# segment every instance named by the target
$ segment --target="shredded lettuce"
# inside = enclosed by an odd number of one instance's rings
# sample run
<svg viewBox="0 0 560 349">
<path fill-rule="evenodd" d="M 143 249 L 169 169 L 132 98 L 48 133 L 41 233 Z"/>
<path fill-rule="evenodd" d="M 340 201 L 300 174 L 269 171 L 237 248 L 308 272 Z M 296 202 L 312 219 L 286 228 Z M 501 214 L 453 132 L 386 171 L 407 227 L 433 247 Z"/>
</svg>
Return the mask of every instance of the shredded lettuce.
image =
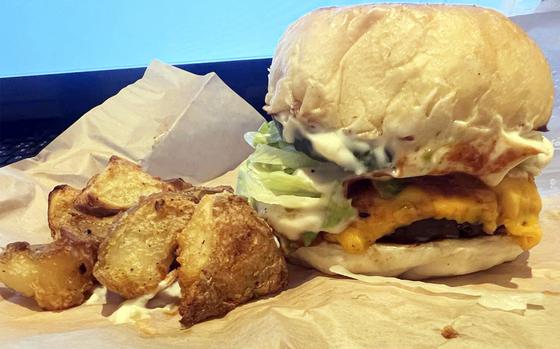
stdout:
<svg viewBox="0 0 560 349">
<path fill-rule="evenodd" d="M 288 143 L 283 141 L 281 133 L 274 121 L 272 121 L 263 124 L 256 132 L 249 132 L 245 134 L 245 138 L 246 142 L 254 147 L 260 144 L 265 144 L 280 148 L 290 147 L 293 148 L 293 146 Z"/>
<path fill-rule="evenodd" d="M 302 238 L 304 246 L 310 246 L 316 238 L 318 234 L 319 233 L 308 231 L 307 231 L 303 233 Z"/>
<path fill-rule="evenodd" d="M 263 172 L 256 170 L 247 160 L 240 168 L 238 179 L 236 192 L 240 195 L 259 202 L 268 204 L 279 205 L 284 207 L 293 209 L 314 207 L 320 204 L 321 199 L 317 197 L 307 196 L 276 194 L 262 182 Z"/>
<path fill-rule="evenodd" d="M 300 176 L 295 173 L 290 174 L 283 171 L 265 171 L 260 171 L 257 175 L 263 185 L 276 195 L 285 195 L 306 196 L 316 198 L 321 197 L 321 193 L 315 188 L 312 181 L 308 178 L 304 176 Z"/>
<path fill-rule="evenodd" d="M 285 169 L 288 168 L 294 169 L 312 167 L 319 167 L 324 164 L 307 156 L 307 155 L 299 151 L 287 149 L 288 148 L 281 149 L 265 144 L 257 144 L 255 150 L 255 151 L 251 156 L 251 162 L 264 164 L 277 165 Z"/>
<path fill-rule="evenodd" d="M 351 206 L 351 202 L 344 197 L 342 182 L 345 173 L 333 164 L 313 159 L 304 153 L 296 150 L 292 145 L 283 141 L 280 131 L 274 121 L 262 125 L 257 132 L 248 133 L 245 138 L 256 150 L 242 165 L 238 176 L 237 193 L 248 198 L 251 202 L 282 206 L 287 209 L 310 210 L 322 212 L 324 219 L 322 228 L 327 231 L 344 223 L 356 216 L 356 210 Z M 330 176 L 322 176 L 319 181 L 317 174 L 336 173 Z M 307 232 L 312 235 L 318 232 Z"/>
<path fill-rule="evenodd" d="M 326 208 L 326 218 L 323 224 L 322 228 L 326 229 L 331 228 L 336 226 L 342 222 L 349 220 L 356 216 L 356 210 L 351 206 L 351 202 L 345 198 L 342 192 L 343 190 L 341 185 L 331 196 Z"/>
</svg>

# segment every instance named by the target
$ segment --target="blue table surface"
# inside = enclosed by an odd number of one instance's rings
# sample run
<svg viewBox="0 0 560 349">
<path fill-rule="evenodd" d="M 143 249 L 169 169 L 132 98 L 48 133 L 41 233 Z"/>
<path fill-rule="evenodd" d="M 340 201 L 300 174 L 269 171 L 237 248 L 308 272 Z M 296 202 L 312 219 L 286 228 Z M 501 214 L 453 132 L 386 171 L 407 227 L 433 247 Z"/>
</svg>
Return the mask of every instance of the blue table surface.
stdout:
<svg viewBox="0 0 560 349">
<path fill-rule="evenodd" d="M 297 1 L 293 0 L 277 1 L 248 0 L 242 1 L 195 1 L 173 0 L 162 1 L 128 0 L 49 0 L 1 0 L 0 5 L 0 40 L 3 49 L 0 55 L 0 77 L 7 77 L 56 73 L 126 68 L 147 66 L 152 59 L 156 58 L 172 64 L 236 60 L 241 59 L 271 57 L 275 46 L 282 33 L 288 25 L 302 15 L 318 7 L 364 3 L 376 1 L 331 1 L 319 0 Z M 452 0 L 428 1 L 409 0 L 408 2 L 459 3 L 468 3 L 496 9 L 507 15 L 532 13 L 540 4 L 541 0 L 489 0 L 467 1 Z"/>
</svg>

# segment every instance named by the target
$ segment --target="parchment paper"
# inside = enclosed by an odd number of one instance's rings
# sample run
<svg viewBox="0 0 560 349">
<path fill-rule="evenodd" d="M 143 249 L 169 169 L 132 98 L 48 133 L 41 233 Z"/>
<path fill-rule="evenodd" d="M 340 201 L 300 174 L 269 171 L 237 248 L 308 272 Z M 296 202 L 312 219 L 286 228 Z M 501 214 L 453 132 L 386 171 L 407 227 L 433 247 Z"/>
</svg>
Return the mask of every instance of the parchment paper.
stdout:
<svg viewBox="0 0 560 349">
<path fill-rule="evenodd" d="M 114 325 L 107 319 L 120 300 L 112 295 L 108 305 L 85 305 L 61 312 L 41 312 L 33 302 L 0 286 L 0 348 L 86 348 L 127 347 L 144 348 L 163 347 L 316 348 L 332 347 L 347 348 L 367 347 L 430 348 L 436 347 L 465 348 L 495 347 L 504 348 L 556 348 L 560 346 L 560 210 L 560 159 L 557 155 L 538 182 L 543 197 L 544 207 L 541 218 L 545 238 L 540 244 L 514 261 L 485 271 L 465 276 L 419 282 L 390 278 L 353 276 L 339 269 L 333 271 L 358 279 L 324 276 L 309 270 L 290 265 L 290 286 L 280 294 L 243 305 L 222 318 L 207 321 L 182 331 L 177 316 L 162 315 L 135 325 Z M 81 188 L 87 179 L 102 168 L 111 154 L 116 154 L 142 163 L 151 173 L 165 177 L 179 176 L 197 183 L 208 181 L 213 184 L 235 184 L 235 166 L 252 151 L 243 143 L 241 135 L 248 130 L 254 130 L 262 121 L 260 115 L 238 97 L 214 74 L 199 77 L 155 61 L 147 70 L 144 77 L 87 114 L 37 156 L 0 169 L 0 245 L 20 239 L 36 243 L 50 241 L 50 234 L 46 222 L 47 194 L 56 184 L 65 183 Z M 560 60 L 558 52 L 560 34 L 558 16 L 524 16 L 520 22 L 543 48 L 553 68 L 557 85 Z M 548 136 L 560 152 L 560 126 L 557 97 L 555 112 Z M 457 338 L 445 339 L 440 332 L 449 324 L 460 334 Z"/>
</svg>

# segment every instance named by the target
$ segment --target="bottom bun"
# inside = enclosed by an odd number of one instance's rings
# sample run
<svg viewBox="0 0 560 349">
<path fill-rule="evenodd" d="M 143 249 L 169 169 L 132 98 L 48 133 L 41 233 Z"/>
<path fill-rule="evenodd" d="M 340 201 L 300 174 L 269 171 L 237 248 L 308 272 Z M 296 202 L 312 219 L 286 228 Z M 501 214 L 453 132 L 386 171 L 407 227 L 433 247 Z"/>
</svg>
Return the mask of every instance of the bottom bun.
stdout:
<svg viewBox="0 0 560 349">
<path fill-rule="evenodd" d="M 380 243 L 374 244 L 363 254 L 348 254 L 338 244 L 323 242 L 317 245 L 308 247 L 301 247 L 289 254 L 289 259 L 314 268 L 328 274 L 333 274 L 330 270 L 331 266 L 339 265 L 351 272 L 358 274 L 384 276 L 396 276 L 407 279 L 416 280 L 437 277 L 461 275 L 487 269 L 496 265 L 513 260 L 524 251 L 508 236 L 490 236 L 470 239 L 450 239 L 413 245 L 384 244 Z"/>
</svg>

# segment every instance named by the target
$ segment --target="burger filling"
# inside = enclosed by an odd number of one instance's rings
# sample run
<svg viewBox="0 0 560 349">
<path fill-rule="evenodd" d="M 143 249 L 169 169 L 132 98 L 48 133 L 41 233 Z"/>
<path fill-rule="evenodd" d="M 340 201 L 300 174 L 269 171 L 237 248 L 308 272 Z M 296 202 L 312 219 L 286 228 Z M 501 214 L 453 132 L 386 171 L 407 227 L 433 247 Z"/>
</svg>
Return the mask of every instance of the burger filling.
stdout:
<svg viewBox="0 0 560 349">
<path fill-rule="evenodd" d="M 441 219 L 425 219 L 413 223 L 404 227 L 397 228 L 394 233 L 385 236 L 377 240 L 377 242 L 399 244 L 414 244 L 445 239 L 465 239 L 486 236 L 481 224 L 459 223 L 453 220 Z M 504 226 L 500 226 L 494 233 L 494 235 L 501 235 L 505 234 Z"/>
<path fill-rule="evenodd" d="M 256 208 L 282 236 L 298 245 L 309 245 L 323 240 L 339 244 L 348 253 L 363 253 L 372 243 L 419 243 L 448 238 L 466 238 L 500 233 L 511 235 L 522 248 L 528 249 L 540 242 L 541 234 L 538 217 L 541 207 L 540 197 L 532 177 L 505 177 L 496 187 L 490 187 L 473 177 L 460 174 L 418 177 L 402 179 L 380 178 L 369 178 L 322 159 L 290 143 L 285 142 L 276 124 L 272 122 L 263 125 L 259 131 L 248 135 L 247 140 L 255 147 L 255 151 L 240 168 L 237 192 L 247 197 Z M 375 157 L 383 160 L 382 153 Z"/>
<path fill-rule="evenodd" d="M 522 248 L 528 249 L 540 242 L 541 234 L 538 217 L 541 207 L 540 198 L 533 179 L 506 177 L 497 187 L 488 187 L 476 179 L 465 175 L 451 175 L 438 177 L 424 177 L 402 180 L 402 189 L 394 195 L 385 195 L 377 189 L 374 181 L 362 181 L 349 186 L 349 193 L 352 197 L 352 204 L 359 212 L 359 219 L 353 222 L 340 234 L 325 234 L 325 240 L 338 243 L 348 252 L 355 253 L 364 252 L 373 242 L 425 242 L 436 238 L 467 237 L 504 231 L 515 239 Z"/>
</svg>

